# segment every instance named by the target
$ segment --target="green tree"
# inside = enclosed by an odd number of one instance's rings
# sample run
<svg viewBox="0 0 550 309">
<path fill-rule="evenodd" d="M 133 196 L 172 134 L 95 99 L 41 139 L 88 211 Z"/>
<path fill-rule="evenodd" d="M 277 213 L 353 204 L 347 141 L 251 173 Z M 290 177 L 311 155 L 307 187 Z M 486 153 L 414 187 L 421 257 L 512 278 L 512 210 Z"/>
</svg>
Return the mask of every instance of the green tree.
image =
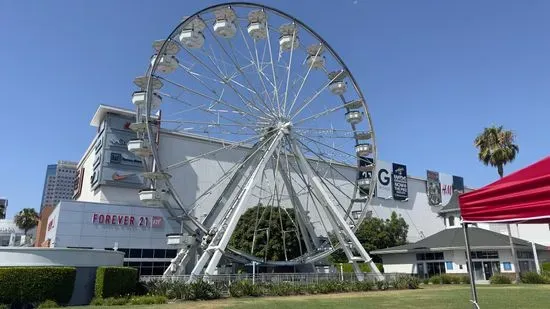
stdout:
<svg viewBox="0 0 550 309">
<path fill-rule="evenodd" d="M 512 131 L 503 129 L 503 126 L 496 126 L 494 125 L 485 129 L 475 138 L 474 143 L 475 146 L 478 150 L 478 158 L 484 165 L 489 166 L 496 167 L 499 177 L 502 178 L 504 174 L 504 166 L 509 163 L 515 160 L 516 156 L 519 152 L 519 147 L 515 142 L 515 135 Z M 516 271 L 516 282 L 520 283 L 519 266 L 511 234 L 510 225 L 507 224 L 508 235 L 514 263 Z"/>
<path fill-rule="evenodd" d="M 368 252 L 375 250 L 402 245 L 407 243 L 408 225 L 405 220 L 394 211 L 393 211 L 389 219 L 384 219 L 372 217 L 365 220 L 357 230 L 355 234 L 362 245 Z M 330 261 L 336 263 L 347 263 L 348 260 L 343 250 L 339 250 L 330 256 Z M 373 258 L 376 262 L 380 262 L 380 258 L 374 257 Z M 332 235 L 331 236 L 332 241 L 336 240 L 336 236 Z"/>
<path fill-rule="evenodd" d="M 28 232 L 28 231 L 38 225 L 39 216 L 38 215 L 34 208 L 25 208 L 15 215 L 14 220 L 14 221 L 18 228 L 23 229 L 26 236 Z"/>
<path fill-rule="evenodd" d="M 278 261 L 290 260 L 299 256 L 306 251 L 302 238 L 298 238 L 294 209 L 288 209 L 272 206 L 264 206 L 260 204 L 247 210 L 241 217 L 233 234 L 230 241 L 230 245 L 234 248 L 256 256 L 265 260 Z"/>
</svg>

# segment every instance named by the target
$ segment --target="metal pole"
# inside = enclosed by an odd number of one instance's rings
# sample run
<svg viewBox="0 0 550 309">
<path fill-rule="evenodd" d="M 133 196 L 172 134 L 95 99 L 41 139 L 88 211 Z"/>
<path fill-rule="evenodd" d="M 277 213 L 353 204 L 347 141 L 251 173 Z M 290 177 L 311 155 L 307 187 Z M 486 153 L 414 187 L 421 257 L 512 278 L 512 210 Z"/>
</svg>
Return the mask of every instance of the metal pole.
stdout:
<svg viewBox="0 0 550 309">
<path fill-rule="evenodd" d="M 252 283 L 254 286 L 255 282 L 255 274 L 256 270 L 255 268 L 256 262 L 254 261 L 252 261 L 252 269 L 253 273 L 252 278 Z"/>
<path fill-rule="evenodd" d="M 541 274 L 541 271 L 539 262 L 537 253 L 536 246 L 534 242 L 531 242 L 532 246 L 533 253 L 534 257 L 535 267 L 536 265 L 536 270 L 538 274 Z"/>
<path fill-rule="evenodd" d="M 340 263 L 340 269 L 341 277 L 341 281 L 344 281 L 343 268 L 343 263 Z"/>
<path fill-rule="evenodd" d="M 470 278 L 471 292 L 472 296 L 473 306 L 474 309 L 478 309 L 479 308 L 477 304 L 478 302 L 476 287 L 475 280 L 473 263 L 471 257 L 471 251 L 469 242 L 468 225 L 467 223 L 463 223 L 463 228 L 465 240 L 466 252 L 468 268 L 468 270 Z"/>
</svg>

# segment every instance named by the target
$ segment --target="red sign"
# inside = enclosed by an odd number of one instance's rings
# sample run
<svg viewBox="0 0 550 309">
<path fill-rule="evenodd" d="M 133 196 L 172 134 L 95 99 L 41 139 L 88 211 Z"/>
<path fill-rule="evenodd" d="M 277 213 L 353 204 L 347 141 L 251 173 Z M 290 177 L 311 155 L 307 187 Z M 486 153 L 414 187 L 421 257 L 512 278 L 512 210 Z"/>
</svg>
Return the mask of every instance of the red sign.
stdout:
<svg viewBox="0 0 550 309">
<path fill-rule="evenodd" d="M 129 215 L 113 214 L 93 213 L 92 219 L 92 223 L 96 224 L 117 225 L 132 226 L 147 227 L 151 227 L 155 228 L 162 227 L 163 223 L 163 217 L 155 216 L 151 217 L 143 216 L 135 216 Z"/>
<path fill-rule="evenodd" d="M 55 217 L 51 219 L 48 223 L 47 227 L 47 231 L 49 231 L 53 228 L 55 227 L 54 220 L 55 222 Z"/>
</svg>

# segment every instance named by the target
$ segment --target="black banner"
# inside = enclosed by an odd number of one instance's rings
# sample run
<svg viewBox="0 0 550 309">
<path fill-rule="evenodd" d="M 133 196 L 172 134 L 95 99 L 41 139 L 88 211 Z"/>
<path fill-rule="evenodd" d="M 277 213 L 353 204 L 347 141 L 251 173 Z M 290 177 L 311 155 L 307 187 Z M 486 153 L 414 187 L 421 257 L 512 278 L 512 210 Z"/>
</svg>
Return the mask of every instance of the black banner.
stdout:
<svg viewBox="0 0 550 309">
<path fill-rule="evenodd" d="M 441 184 L 439 178 L 439 173 L 437 172 L 432 171 L 428 170 L 427 173 L 427 186 L 426 190 L 428 199 L 428 204 L 431 206 L 440 206 L 442 202 L 441 188 Z"/>
<path fill-rule="evenodd" d="M 464 181 L 462 177 L 458 176 L 453 176 L 453 191 L 457 191 L 461 193 L 464 193 Z"/>
<path fill-rule="evenodd" d="M 406 166 L 401 164 L 396 163 L 392 163 L 392 170 L 393 168 L 392 175 L 392 191 L 393 199 L 402 201 L 408 199 L 408 192 L 407 173 Z"/>
<path fill-rule="evenodd" d="M 359 169 L 357 177 L 358 180 L 363 179 L 372 179 L 372 171 L 363 171 L 362 168 L 372 165 L 374 161 L 373 160 L 372 158 L 364 157 L 359 157 Z M 366 196 L 369 194 L 368 190 L 364 190 L 366 189 L 360 187 L 360 196 Z M 370 186 L 373 187 L 374 189 L 374 186 Z"/>
</svg>

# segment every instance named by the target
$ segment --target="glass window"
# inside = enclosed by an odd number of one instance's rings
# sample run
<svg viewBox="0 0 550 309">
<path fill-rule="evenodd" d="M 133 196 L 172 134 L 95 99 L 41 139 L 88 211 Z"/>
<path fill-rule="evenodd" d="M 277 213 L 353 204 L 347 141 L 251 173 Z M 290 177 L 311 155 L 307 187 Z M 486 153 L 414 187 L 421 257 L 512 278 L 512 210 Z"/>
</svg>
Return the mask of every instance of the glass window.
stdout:
<svg viewBox="0 0 550 309">
<path fill-rule="evenodd" d="M 438 252 L 434 253 L 434 260 L 443 260 L 444 258 L 443 252 Z"/>
<path fill-rule="evenodd" d="M 172 258 L 176 257 L 177 253 L 177 250 L 175 249 L 167 249 L 166 252 L 166 258 Z"/>
<path fill-rule="evenodd" d="M 521 259 L 534 259 L 534 255 L 532 251 L 517 251 L 517 257 Z"/>
<path fill-rule="evenodd" d="M 449 227 L 450 225 L 451 227 L 455 225 L 455 220 L 454 216 L 450 216 L 448 219 L 449 223 Z"/>
<path fill-rule="evenodd" d="M 142 249 L 130 249 L 130 253 L 129 257 L 132 258 L 141 258 L 141 253 Z"/>
<path fill-rule="evenodd" d="M 154 249 L 154 258 L 165 258 L 166 249 Z"/>
<path fill-rule="evenodd" d="M 446 269 L 449 270 L 453 270 L 453 263 L 451 261 L 447 261 L 446 263 L 445 261 L 446 267 Z"/>
<path fill-rule="evenodd" d="M 142 254 L 142 258 L 153 258 L 153 249 L 143 249 Z"/>
<path fill-rule="evenodd" d="M 434 253 L 433 253 L 429 252 L 431 253 L 426 253 L 426 260 L 434 260 L 435 258 L 435 257 Z"/>
<path fill-rule="evenodd" d="M 129 249 L 125 248 L 121 248 L 117 250 L 124 253 L 126 258 L 130 257 L 129 256 Z"/>
<path fill-rule="evenodd" d="M 423 253 L 417 253 L 416 255 L 416 259 L 420 261 L 425 260 L 425 254 Z"/>
<path fill-rule="evenodd" d="M 506 271 L 511 271 L 512 269 L 511 262 L 503 262 L 502 265 L 503 265 L 503 269 Z"/>
</svg>

